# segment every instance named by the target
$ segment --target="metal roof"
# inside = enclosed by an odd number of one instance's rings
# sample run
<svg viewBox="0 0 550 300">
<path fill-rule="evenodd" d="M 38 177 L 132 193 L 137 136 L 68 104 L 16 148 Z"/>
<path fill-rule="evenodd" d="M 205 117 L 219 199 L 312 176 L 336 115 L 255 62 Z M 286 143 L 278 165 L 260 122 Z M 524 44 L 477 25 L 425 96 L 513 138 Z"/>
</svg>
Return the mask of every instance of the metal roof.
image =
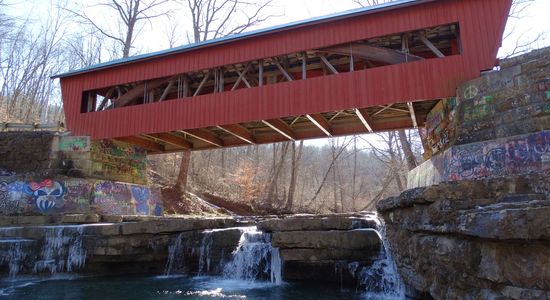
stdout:
<svg viewBox="0 0 550 300">
<path fill-rule="evenodd" d="M 382 11 L 430 2 L 437 0 L 398 0 L 391 2 L 339 12 L 323 16 L 306 19 L 275 26 L 232 35 L 196 43 L 188 44 L 173 48 L 114 60 L 98 64 L 93 65 L 65 73 L 55 75 L 51 77 L 52 79 L 72 76 L 88 72 L 112 67 L 124 64 L 151 59 L 173 54 L 180 53 L 231 42 L 244 39 L 269 34 L 276 32 L 327 22 L 333 21 L 344 18 L 353 17 L 360 15 L 376 13 Z"/>
</svg>

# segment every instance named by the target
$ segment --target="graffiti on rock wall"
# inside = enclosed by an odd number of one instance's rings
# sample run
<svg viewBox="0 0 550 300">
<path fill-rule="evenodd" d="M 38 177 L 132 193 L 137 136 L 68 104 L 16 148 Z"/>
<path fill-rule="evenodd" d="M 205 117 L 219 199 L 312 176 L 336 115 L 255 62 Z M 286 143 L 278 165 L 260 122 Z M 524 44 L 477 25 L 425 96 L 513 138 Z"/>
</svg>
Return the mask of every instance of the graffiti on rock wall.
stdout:
<svg viewBox="0 0 550 300">
<path fill-rule="evenodd" d="M 46 179 L 41 182 L 29 182 L 27 192 L 31 196 L 38 210 L 43 213 L 49 212 L 55 210 L 59 210 L 63 209 L 64 203 L 64 186 L 59 181 L 55 181 L 50 179 Z"/>
<path fill-rule="evenodd" d="M 132 215 L 136 214 L 135 207 L 131 201 L 132 197 L 129 187 L 129 185 L 111 181 L 98 181 L 95 185 L 93 203 L 98 213 L 109 215 Z"/>
<path fill-rule="evenodd" d="M 522 174 L 534 171 L 546 169 L 550 167 L 550 130 L 528 135 L 504 140 L 471 144 L 467 145 L 457 146 L 451 150 L 451 157 L 446 161 L 445 172 L 450 180 L 478 179 L 479 178 L 504 176 L 514 174 Z"/>
<path fill-rule="evenodd" d="M 66 201 L 65 202 L 64 211 L 74 213 L 85 213 L 90 212 L 90 202 L 92 198 L 93 194 L 93 184 L 90 180 L 82 179 L 73 179 L 64 181 L 65 193 L 64 197 Z"/>
<path fill-rule="evenodd" d="M 70 136 L 68 137 L 62 137 L 59 141 L 59 150 L 61 151 L 84 152 L 90 151 L 90 138 L 86 136 Z"/>
<path fill-rule="evenodd" d="M 161 216 L 163 211 L 162 203 L 158 194 L 147 186 L 131 185 L 109 181 L 100 181 L 95 185 L 94 202 L 94 206 L 99 213 L 110 215 L 154 215 Z"/>
<path fill-rule="evenodd" d="M 453 122 L 455 118 L 457 102 L 456 98 L 451 98 L 441 101 L 431 110 L 427 117 L 426 124 L 426 131 L 424 135 L 425 146 L 430 152 L 434 154 L 445 149 L 454 136 L 454 129 Z"/>
<path fill-rule="evenodd" d="M 5 215 L 11 215 L 15 214 L 19 211 L 20 203 L 17 199 L 13 199 L 10 195 L 9 187 L 9 183 L 5 181 L 0 181 L 0 214 Z"/>
<path fill-rule="evenodd" d="M 106 140 L 92 142 L 92 174 L 97 177 L 127 182 L 140 183 L 142 184 L 146 183 L 146 151 L 138 147 L 115 141 Z"/>
</svg>

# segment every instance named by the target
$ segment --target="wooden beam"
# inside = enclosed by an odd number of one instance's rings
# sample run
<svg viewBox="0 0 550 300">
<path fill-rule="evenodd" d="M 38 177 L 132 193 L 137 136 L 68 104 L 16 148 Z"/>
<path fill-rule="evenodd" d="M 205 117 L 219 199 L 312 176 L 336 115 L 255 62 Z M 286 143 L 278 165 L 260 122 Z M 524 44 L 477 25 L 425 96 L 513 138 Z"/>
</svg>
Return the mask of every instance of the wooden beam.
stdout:
<svg viewBox="0 0 550 300">
<path fill-rule="evenodd" d="M 396 50 L 387 48 L 373 46 L 361 44 L 356 44 L 351 46 L 351 50 L 355 57 L 367 60 L 372 60 L 381 62 L 389 64 L 396 64 L 415 61 L 422 60 L 425 58 L 409 54 L 406 54 Z M 331 53 L 343 55 L 347 56 L 350 55 L 350 47 L 343 45 L 341 46 L 337 46 L 321 49 L 317 51 Z"/>
<path fill-rule="evenodd" d="M 308 79 L 307 78 L 307 52 L 302 52 L 302 80 Z"/>
<path fill-rule="evenodd" d="M 251 67 L 251 63 L 249 62 L 246 66 L 243 72 L 240 72 L 236 66 L 233 66 L 235 70 L 239 76 L 236 81 L 231 90 L 232 91 L 233 91 L 237 88 L 241 81 L 243 81 L 248 88 L 251 88 L 251 86 L 247 79 L 245 78 L 246 74 L 250 68 Z"/>
<path fill-rule="evenodd" d="M 165 151 L 165 147 L 163 145 L 137 137 L 138 136 L 131 136 L 129 137 L 123 137 L 115 138 L 115 140 L 117 140 L 130 144 L 137 146 L 149 151 L 158 152 L 163 152 Z"/>
<path fill-rule="evenodd" d="M 145 82 L 137 85 L 114 101 L 114 107 L 121 107 L 126 105 L 133 101 L 136 97 L 143 96 L 146 88 L 151 90 L 159 87 L 164 84 L 168 81 L 173 80 L 173 78 L 161 78 L 163 79 L 158 79 Z"/>
<path fill-rule="evenodd" d="M 193 95 L 194 96 L 198 96 L 202 90 L 204 86 L 208 80 L 212 72 L 211 70 L 208 70 L 206 74 L 204 76 L 202 80 L 197 88 L 197 89 Z"/>
<path fill-rule="evenodd" d="M 331 126 L 325 118 L 320 114 L 307 114 L 306 117 L 325 134 L 330 137 L 333 135 L 332 128 Z"/>
<path fill-rule="evenodd" d="M 274 60 L 274 62 L 277 67 L 286 79 L 288 81 L 292 81 L 294 80 L 292 76 L 288 73 L 287 72 L 280 63 L 276 60 Z"/>
<path fill-rule="evenodd" d="M 407 107 L 408 105 L 410 115 L 412 122 L 414 128 L 416 129 L 418 128 L 418 124 L 416 119 L 416 115 L 414 110 L 413 103 L 411 102 L 407 102 Z"/>
<path fill-rule="evenodd" d="M 263 65 L 264 61 L 265 60 L 261 59 L 258 62 L 258 84 L 259 86 L 263 86 L 264 78 L 264 69 Z"/>
<path fill-rule="evenodd" d="M 242 126 L 237 124 L 233 124 L 231 125 L 224 125 L 216 126 L 220 129 L 250 144 L 256 144 L 255 138 L 254 137 L 250 131 Z"/>
<path fill-rule="evenodd" d="M 283 121 L 279 119 L 272 119 L 270 120 L 262 120 L 262 124 L 263 123 L 279 133 L 284 136 L 288 139 L 293 141 L 297 139 L 294 133 L 290 127 Z"/>
<path fill-rule="evenodd" d="M 104 98 L 97 109 L 97 111 L 102 111 L 105 106 L 107 102 L 112 96 L 113 92 L 114 94 L 115 87 L 111 87 L 107 92 Z"/>
<path fill-rule="evenodd" d="M 386 110 L 391 108 L 393 104 L 391 104 L 384 106 L 385 105 L 381 105 L 382 109 L 378 111 L 377 111 L 371 116 L 375 116 Z"/>
<path fill-rule="evenodd" d="M 183 138 L 169 133 L 158 133 L 148 135 L 163 142 L 175 146 L 185 149 L 192 149 L 194 145 Z"/>
<path fill-rule="evenodd" d="M 168 84 L 160 98 L 159 101 L 160 102 L 164 101 L 168 95 L 175 82 L 175 80 L 171 80 Z"/>
<path fill-rule="evenodd" d="M 373 129 L 371 125 L 372 122 L 370 118 L 366 109 L 361 109 L 355 108 L 354 111 L 357 116 L 360 120 L 363 125 L 365 126 L 369 133 L 373 133 Z"/>
<path fill-rule="evenodd" d="M 446 56 L 432 43 L 426 37 L 424 33 L 420 32 L 419 35 L 420 40 L 438 57 L 441 58 Z"/>
<path fill-rule="evenodd" d="M 339 74 L 339 73 L 334 67 L 328 60 L 324 55 L 319 55 L 319 56 L 321 60 L 326 66 L 333 74 Z"/>
<path fill-rule="evenodd" d="M 181 130 L 181 132 L 185 133 L 191 136 L 204 142 L 208 143 L 217 147 L 223 147 L 224 145 L 223 141 L 217 136 L 211 132 L 205 130 L 199 129 L 187 129 L 185 130 Z"/>
</svg>

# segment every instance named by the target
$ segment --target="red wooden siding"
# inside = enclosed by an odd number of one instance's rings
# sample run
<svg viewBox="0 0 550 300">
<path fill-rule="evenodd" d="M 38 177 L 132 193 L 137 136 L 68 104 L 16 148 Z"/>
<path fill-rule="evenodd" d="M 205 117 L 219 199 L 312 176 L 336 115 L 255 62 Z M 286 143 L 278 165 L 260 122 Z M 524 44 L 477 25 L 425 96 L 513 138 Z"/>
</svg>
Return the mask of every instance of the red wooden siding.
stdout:
<svg viewBox="0 0 550 300">
<path fill-rule="evenodd" d="M 448 97 L 454 96 L 457 85 L 461 82 L 478 76 L 479 72 L 493 67 L 512 0 L 441 0 L 362 16 L 358 16 L 276 32 L 191 51 L 135 62 L 62 78 L 61 82 L 67 125 L 75 135 L 90 135 L 94 138 L 109 138 L 220 125 L 353 108 Z M 157 103 L 133 106 L 91 113 L 80 113 L 82 91 L 137 81 L 162 77 L 306 50 L 321 48 L 353 41 L 420 29 L 455 22 L 459 22 L 462 51 L 460 55 L 371 69 L 336 75 L 207 95 Z"/>
</svg>

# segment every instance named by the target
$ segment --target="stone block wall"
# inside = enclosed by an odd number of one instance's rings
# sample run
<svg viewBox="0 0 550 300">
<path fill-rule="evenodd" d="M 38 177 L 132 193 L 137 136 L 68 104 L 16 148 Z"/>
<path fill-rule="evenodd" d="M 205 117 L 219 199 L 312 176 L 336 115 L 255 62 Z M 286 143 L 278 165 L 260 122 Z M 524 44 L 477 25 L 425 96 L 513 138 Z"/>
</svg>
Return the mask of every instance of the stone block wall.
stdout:
<svg viewBox="0 0 550 300">
<path fill-rule="evenodd" d="M 503 62 L 501 70 L 489 72 L 474 80 L 462 84 L 457 90 L 456 107 L 453 99 L 443 101 L 430 112 L 423 139 L 427 161 L 408 174 L 408 187 L 411 188 L 436 184 L 440 182 L 509 176 L 547 170 L 550 163 L 549 131 L 550 127 L 550 47 Z"/>
<path fill-rule="evenodd" d="M 145 150 L 122 142 L 110 140 L 98 140 L 90 141 L 89 137 L 61 137 L 59 140 L 59 151 L 60 155 L 63 159 L 63 163 L 69 175 L 73 175 L 118 181 L 140 184 L 147 184 L 147 154 Z"/>
<path fill-rule="evenodd" d="M 0 132 L 0 169 L 4 169 L 7 172 L 25 173 L 26 172 L 46 172 L 49 170 L 57 168 L 58 162 L 55 157 L 55 153 L 52 148 L 57 134 L 50 132 Z"/>
</svg>

